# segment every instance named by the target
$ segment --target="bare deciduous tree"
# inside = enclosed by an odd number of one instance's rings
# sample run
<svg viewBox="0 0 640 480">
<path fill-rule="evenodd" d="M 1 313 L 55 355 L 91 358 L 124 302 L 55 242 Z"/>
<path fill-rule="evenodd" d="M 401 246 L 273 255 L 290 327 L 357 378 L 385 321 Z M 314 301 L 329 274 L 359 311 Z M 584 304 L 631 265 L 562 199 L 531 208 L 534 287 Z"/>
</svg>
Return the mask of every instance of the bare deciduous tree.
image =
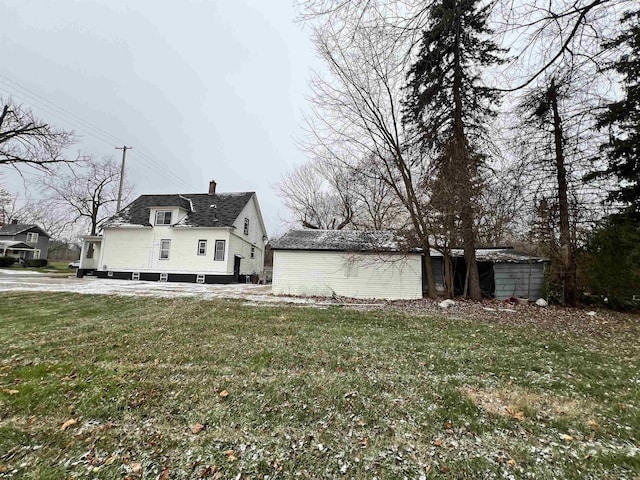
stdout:
<svg viewBox="0 0 640 480">
<path fill-rule="evenodd" d="M 330 73 L 328 77 L 316 75 L 311 83 L 315 94 L 312 99 L 313 115 L 308 120 L 310 136 L 305 145 L 312 158 L 324 158 L 336 163 L 343 163 L 357 169 L 358 159 L 373 157 L 381 175 L 375 177 L 385 181 L 399 203 L 404 208 L 415 237 L 426 253 L 431 247 L 426 197 L 419 187 L 427 171 L 424 158 L 418 149 L 411 149 L 412 143 L 401 121 L 401 102 L 405 73 L 401 50 L 396 48 L 395 39 L 384 24 L 376 25 L 375 19 L 363 17 L 355 20 L 367 28 L 332 24 L 330 20 L 314 31 L 314 41 L 319 54 L 325 61 Z M 432 298 L 437 295 L 430 256 L 425 254 L 428 293 Z"/>
<path fill-rule="evenodd" d="M 0 105 L 4 105 L 0 108 L 0 166 L 10 166 L 19 171 L 22 166 L 28 166 L 43 170 L 47 170 L 56 165 L 63 163 L 69 163 L 74 162 L 64 155 L 64 151 L 74 143 L 73 133 L 53 128 L 40 120 L 28 109 L 9 101 L 0 100 Z"/>
<path fill-rule="evenodd" d="M 61 169 L 53 175 L 40 179 L 40 184 L 46 194 L 47 202 L 53 206 L 67 212 L 67 217 L 73 222 L 81 221 L 86 224 L 91 235 L 95 235 L 98 231 L 100 224 L 107 218 L 115 213 L 115 205 L 117 200 L 120 175 L 120 166 L 109 158 L 99 161 L 89 157 L 79 161 L 73 170 Z M 129 198 L 133 188 L 125 183 L 123 194 L 124 199 Z"/>
</svg>

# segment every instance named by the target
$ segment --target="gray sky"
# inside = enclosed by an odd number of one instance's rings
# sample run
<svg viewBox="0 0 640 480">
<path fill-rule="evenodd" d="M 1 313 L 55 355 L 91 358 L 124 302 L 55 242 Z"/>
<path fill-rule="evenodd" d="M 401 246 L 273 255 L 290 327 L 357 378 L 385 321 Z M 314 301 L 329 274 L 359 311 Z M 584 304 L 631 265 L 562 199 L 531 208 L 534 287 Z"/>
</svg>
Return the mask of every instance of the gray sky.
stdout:
<svg viewBox="0 0 640 480">
<path fill-rule="evenodd" d="M 318 65 L 306 30 L 294 22 L 295 12 L 289 0 L 200 0 L 163 1 L 151 0 L 26 0 L 0 3 L 0 35 L 0 96 L 11 95 L 16 102 L 28 105 L 40 118 L 53 125 L 77 131 L 81 141 L 73 148 L 96 157 L 112 156 L 119 160 L 122 152 L 113 148 L 125 144 L 135 147 L 127 155 L 127 174 L 138 194 L 206 192 L 211 179 L 218 181 L 218 191 L 257 191 L 270 236 L 284 230 L 279 218 L 287 215 L 271 186 L 290 168 L 304 160 L 293 139 L 300 136 L 309 69 Z M 15 192 L 19 182 L 6 178 L 5 187 Z"/>
</svg>

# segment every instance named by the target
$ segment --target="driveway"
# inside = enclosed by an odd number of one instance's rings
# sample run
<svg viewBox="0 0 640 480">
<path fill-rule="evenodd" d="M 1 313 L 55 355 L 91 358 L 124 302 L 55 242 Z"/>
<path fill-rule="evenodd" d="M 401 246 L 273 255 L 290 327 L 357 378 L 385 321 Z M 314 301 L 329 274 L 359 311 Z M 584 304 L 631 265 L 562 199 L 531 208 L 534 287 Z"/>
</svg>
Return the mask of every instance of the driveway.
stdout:
<svg viewBox="0 0 640 480">
<path fill-rule="evenodd" d="M 84 277 L 80 279 L 72 276 L 49 275 L 29 270 L 0 269 L 0 292 L 17 291 L 73 292 L 83 294 L 96 294 L 165 297 L 195 297 L 203 299 L 224 298 L 245 300 L 258 303 L 315 303 L 312 299 L 278 296 L 271 295 L 271 285 L 235 284 L 217 285 L 169 282 L 152 282 L 110 279 L 100 279 L 93 277 Z"/>
</svg>

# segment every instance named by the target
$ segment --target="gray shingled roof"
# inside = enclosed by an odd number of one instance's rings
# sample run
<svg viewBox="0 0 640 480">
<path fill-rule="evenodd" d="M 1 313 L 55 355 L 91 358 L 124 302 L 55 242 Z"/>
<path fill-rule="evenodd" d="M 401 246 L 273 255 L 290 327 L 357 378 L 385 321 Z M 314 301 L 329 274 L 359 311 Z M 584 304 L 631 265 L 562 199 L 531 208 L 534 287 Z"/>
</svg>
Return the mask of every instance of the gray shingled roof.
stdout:
<svg viewBox="0 0 640 480">
<path fill-rule="evenodd" d="M 183 208 L 189 212 L 184 220 L 180 221 L 180 225 L 187 225 L 197 227 L 230 227 L 254 194 L 254 192 L 238 192 L 236 193 L 198 194 L 142 195 L 105 222 L 104 226 L 115 226 L 125 224 L 150 226 L 149 215 L 151 207 L 170 207 L 177 206 Z"/>
<path fill-rule="evenodd" d="M 291 230 L 278 239 L 271 242 L 271 249 L 276 250 L 297 250 L 371 252 L 403 252 L 408 250 L 394 232 L 388 231 L 329 230 Z"/>
<path fill-rule="evenodd" d="M 4 236 L 5 235 L 9 236 L 13 236 L 31 229 L 36 228 L 41 235 L 50 236 L 41 228 L 35 224 L 8 224 L 0 227 L 0 235 Z"/>
</svg>

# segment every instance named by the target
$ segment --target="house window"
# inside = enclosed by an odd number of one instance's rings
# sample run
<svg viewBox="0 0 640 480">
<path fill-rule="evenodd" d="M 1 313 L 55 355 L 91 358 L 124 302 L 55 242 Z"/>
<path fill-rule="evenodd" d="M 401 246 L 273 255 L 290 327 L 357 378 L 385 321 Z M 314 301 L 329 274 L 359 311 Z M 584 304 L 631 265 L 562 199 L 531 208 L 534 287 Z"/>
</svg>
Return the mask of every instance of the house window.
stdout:
<svg viewBox="0 0 640 480">
<path fill-rule="evenodd" d="M 253 259 L 255 258 L 255 247 L 253 246 L 251 246 L 250 254 L 250 258 Z"/>
<path fill-rule="evenodd" d="M 156 211 L 155 225 L 169 225 L 171 224 L 172 212 L 170 211 Z"/>
<path fill-rule="evenodd" d="M 160 250 L 159 259 L 161 260 L 165 260 L 169 259 L 169 257 L 170 245 L 171 241 L 167 239 L 162 239 L 160 245 Z"/>
<path fill-rule="evenodd" d="M 32 232 L 28 232 L 26 236 L 26 242 L 29 243 L 37 243 L 39 234 L 37 233 Z"/>
<path fill-rule="evenodd" d="M 36 259 L 40 259 L 40 255 L 41 251 L 38 249 L 37 248 L 34 252 L 34 257 L 32 258 Z"/>
<path fill-rule="evenodd" d="M 215 243 L 214 261 L 224 261 L 225 251 L 225 240 L 216 240 Z"/>
<path fill-rule="evenodd" d="M 207 240 L 200 240 L 198 241 L 198 245 L 197 254 L 200 255 L 206 255 L 207 244 Z"/>
<path fill-rule="evenodd" d="M 249 224 L 250 222 L 248 218 L 244 218 L 244 234 L 247 235 L 249 234 Z"/>
</svg>

